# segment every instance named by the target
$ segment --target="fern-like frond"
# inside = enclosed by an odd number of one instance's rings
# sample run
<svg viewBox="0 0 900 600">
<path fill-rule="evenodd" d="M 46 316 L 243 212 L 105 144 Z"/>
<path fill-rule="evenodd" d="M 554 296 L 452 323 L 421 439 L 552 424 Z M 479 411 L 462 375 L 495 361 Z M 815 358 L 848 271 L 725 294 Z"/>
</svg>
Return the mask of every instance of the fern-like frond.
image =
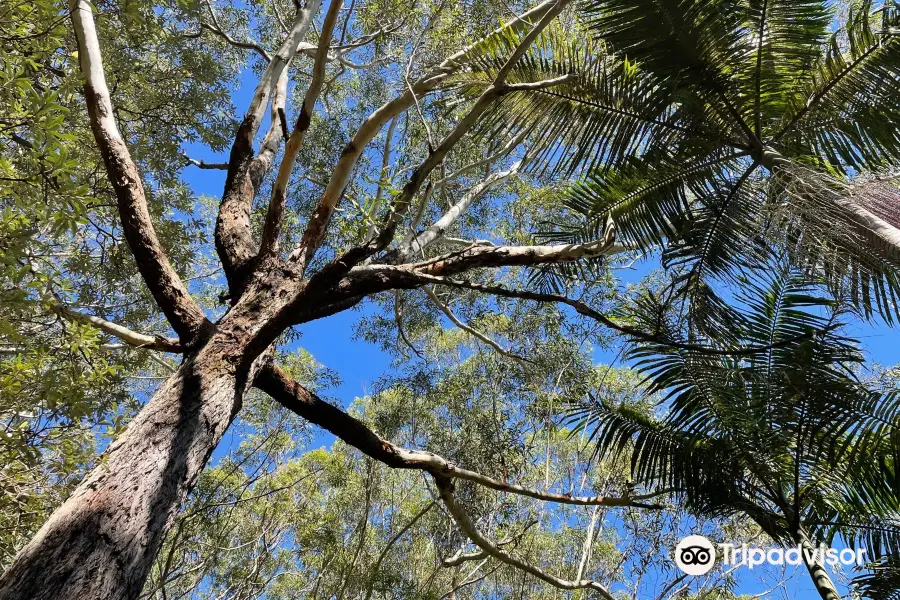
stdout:
<svg viewBox="0 0 900 600">
<path fill-rule="evenodd" d="M 853 582 L 865 598 L 872 600 L 900 600 L 900 558 L 892 557 L 879 562 L 871 566 L 870 572 L 855 578 Z"/>
<path fill-rule="evenodd" d="M 753 51 L 745 56 L 735 75 L 739 82 L 744 95 L 753 99 L 751 119 L 757 136 L 762 136 L 763 126 L 782 119 L 789 108 L 789 100 L 796 92 L 797 78 L 810 70 L 820 56 L 822 45 L 826 39 L 832 16 L 831 6 L 820 0 L 750 0 L 747 7 L 747 16 Z"/>
<path fill-rule="evenodd" d="M 540 170 L 570 172 L 599 165 L 605 168 L 617 165 L 627 158 L 660 148 L 672 149 L 700 143 L 716 147 L 722 122 L 704 104 L 686 102 L 677 88 L 657 79 L 632 62 L 609 54 L 606 45 L 579 32 L 555 27 L 543 33 L 507 76 L 508 87 L 497 106 L 480 123 L 479 134 L 490 140 L 525 134 L 529 165 Z M 496 40 L 496 47 L 472 61 L 469 69 L 452 80 L 473 96 L 480 94 L 491 83 L 512 49 L 516 38 Z"/>
<path fill-rule="evenodd" d="M 707 188 L 715 177 L 737 166 L 741 153 L 728 153 L 692 158 L 682 156 L 651 160 L 632 159 L 616 170 L 605 173 L 595 171 L 584 181 L 570 187 L 563 196 L 562 202 L 577 218 L 576 222 L 558 223 L 547 223 L 544 231 L 538 232 L 538 236 L 546 240 L 567 243 L 582 243 L 600 238 L 608 218 L 616 224 L 617 239 L 620 243 L 646 251 L 654 247 L 659 247 L 683 229 L 686 216 L 690 211 L 688 196 L 689 190 Z"/>
<path fill-rule="evenodd" d="M 611 52 L 635 62 L 655 76 L 683 88 L 716 108 L 720 114 L 728 114 L 732 119 L 728 124 L 732 131 L 746 130 L 746 123 L 739 122 L 749 114 L 750 107 L 746 102 L 747 97 L 740 94 L 736 66 L 753 51 L 750 29 L 750 11 L 746 2 L 735 0 L 589 0 L 584 6 L 585 17 L 593 33 L 608 45 Z"/>
<path fill-rule="evenodd" d="M 827 50 L 812 71 L 809 83 L 800 94 L 784 96 L 791 99 L 791 105 L 783 118 L 772 131 L 775 141 L 787 156 L 816 156 L 828 161 L 831 167 L 845 173 L 879 169 L 900 159 L 900 85 L 900 31 L 896 31 L 896 16 L 887 8 L 878 15 L 872 14 L 872 1 L 852 5 L 845 30 L 834 33 L 827 45 Z"/>
</svg>

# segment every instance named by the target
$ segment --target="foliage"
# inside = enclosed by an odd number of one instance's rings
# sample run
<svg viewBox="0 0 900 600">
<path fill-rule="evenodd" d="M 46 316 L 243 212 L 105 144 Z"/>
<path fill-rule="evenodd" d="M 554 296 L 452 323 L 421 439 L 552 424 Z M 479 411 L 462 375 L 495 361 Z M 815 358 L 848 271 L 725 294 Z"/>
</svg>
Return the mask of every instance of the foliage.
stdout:
<svg viewBox="0 0 900 600">
<path fill-rule="evenodd" d="M 887 390 L 858 378 L 863 359 L 855 341 L 842 334 L 842 305 L 824 297 L 799 273 L 788 270 L 766 282 L 747 282 L 746 311 L 734 326 L 740 340 L 761 350 L 747 356 L 736 357 L 662 344 L 637 344 L 629 353 L 653 391 L 664 393 L 657 416 L 647 415 L 633 406 L 601 399 L 572 409 L 571 418 L 591 436 L 601 457 L 628 456 L 634 478 L 644 484 L 673 490 L 695 512 L 710 516 L 746 515 L 774 540 L 786 545 L 797 544 L 804 535 L 830 543 L 839 538 L 851 547 L 865 547 L 874 561 L 900 552 L 900 514 L 895 467 L 900 456 L 900 401 L 895 381 Z M 685 339 L 684 326 L 670 317 L 656 324 L 668 330 L 668 339 Z"/>
<path fill-rule="evenodd" d="M 398 240 L 425 229 L 483 178 L 521 159 L 523 170 L 478 197 L 425 254 L 426 259 L 481 241 L 502 245 L 592 243 L 614 228 L 621 254 L 533 267 L 472 270 L 467 282 L 572 296 L 646 335 L 628 356 L 648 380 L 617 363 L 626 342 L 587 317 L 556 306 L 450 287 L 393 290 L 362 301 L 354 341 L 375 343 L 392 361 L 389 371 L 348 409 L 387 440 L 431 452 L 499 480 L 567 494 L 661 493 L 659 511 L 589 509 L 546 504 L 461 483 L 456 490 L 484 534 L 532 565 L 570 577 L 584 558 L 584 573 L 631 597 L 656 596 L 679 578 L 664 550 L 686 532 L 701 529 L 715 539 L 792 539 L 799 527 L 813 537 L 867 547 L 881 562 L 858 580 L 862 591 L 880 599 L 896 594 L 898 411 L 895 377 L 868 380 L 860 345 L 843 334 L 843 322 L 896 315 L 900 254 L 879 232 L 860 224 L 858 209 L 896 227 L 900 56 L 897 7 L 854 1 L 839 18 L 831 2 L 807 0 L 589 0 L 567 8 L 511 68 L 499 99 L 445 158 L 400 221 Z M 4 567 L 177 365 L 151 350 L 127 347 L 110 334 L 64 317 L 64 306 L 152 335 L 172 335 L 137 272 L 90 126 L 65 1 L 9 2 L 0 5 L 0 525 L 0 567 Z M 435 490 L 418 472 L 388 469 L 253 393 L 166 540 L 143 594 L 152 598 L 344 598 L 556 597 L 559 592 L 503 562 L 483 557 L 444 567 L 453 554 L 477 551 L 435 502 Z M 293 1 L 105 0 L 94 4 L 115 117 L 144 180 L 152 222 L 172 264 L 211 318 L 226 312 L 227 288 L 213 251 L 213 226 L 223 172 L 198 168 L 223 163 L 255 79 L 283 38 Z M 532 5 L 481 0 L 359 0 L 345 6 L 325 85 L 289 184 L 282 249 L 296 245 L 345 144 L 372 112 L 475 38 L 483 40 L 458 56 L 443 86 L 421 97 L 373 140 L 357 162 L 314 268 L 367 239 L 415 169 L 464 118 L 530 30 L 496 26 Z M 322 394 L 340 380 L 307 352 L 303 326 L 283 333 L 274 355 L 295 380 Z M 719 572 L 677 590 L 683 597 L 734 598 L 735 576 Z M 313 64 L 301 53 L 290 70 L 286 123 L 297 117 Z M 658 256 L 663 269 L 641 281 L 619 270 L 644 257 L 642 273 Z M 261 232 L 267 203 L 258 200 L 250 211 L 255 235 Z M 556 419 L 561 409 L 574 405 L 575 430 Z M 258 199 L 270 198 L 273 176 L 262 180 Z M 601 351 L 615 357 L 613 366 L 597 364 Z M 317 43 L 321 14 L 306 44 Z M 787 275 L 762 281 L 772 269 Z"/>
</svg>

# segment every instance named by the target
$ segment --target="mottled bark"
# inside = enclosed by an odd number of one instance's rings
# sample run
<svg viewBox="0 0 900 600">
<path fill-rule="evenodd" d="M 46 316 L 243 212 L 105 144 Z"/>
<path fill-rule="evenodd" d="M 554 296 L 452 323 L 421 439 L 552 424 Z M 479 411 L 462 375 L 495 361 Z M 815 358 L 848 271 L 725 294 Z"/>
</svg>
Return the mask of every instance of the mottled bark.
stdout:
<svg viewBox="0 0 900 600">
<path fill-rule="evenodd" d="M 260 358 L 283 328 L 284 314 L 296 285 L 294 280 L 265 271 L 221 322 L 209 340 L 185 361 L 101 457 L 98 464 L 18 555 L 0 580 L 0 600 L 124 600 L 137 598 L 166 532 L 214 450 L 242 405 L 243 395 L 265 359 Z"/>
<path fill-rule="evenodd" d="M 0 600 L 127 600 L 138 596 L 168 528 L 241 404 L 242 394 L 236 386 L 235 365 L 216 343 L 183 364 L 103 455 L 99 463 L 61 507 L 57 509 L 0 579 Z"/>
<path fill-rule="evenodd" d="M 298 12 L 290 32 L 260 78 L 247 111 L 236 133 L 230 154 L 228 172 L 215 230 L 215 245 L 226 275 L 233 299 L 238 296 L 252 269 L 256 250 L 250 227 L 250 212 L 262 179 L 270 167 L 275 150 L 283 137 L 283 112 L 286 96 L 286 71 L 295 54 L 297 46 L 308 30 L 313 18 L 322 0 L 312 0 Z M 271 97 L 272 124 L 258 156 L 254 157 L 253 142 Z"/>
</svg>

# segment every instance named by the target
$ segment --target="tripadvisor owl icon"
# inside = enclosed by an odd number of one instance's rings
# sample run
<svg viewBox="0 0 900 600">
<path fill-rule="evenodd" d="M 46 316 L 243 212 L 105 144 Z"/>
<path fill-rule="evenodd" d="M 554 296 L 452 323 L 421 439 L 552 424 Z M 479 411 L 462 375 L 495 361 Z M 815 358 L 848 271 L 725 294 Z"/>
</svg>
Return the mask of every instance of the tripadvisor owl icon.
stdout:
<svg viewBox="0 0 900 600">
<path fill-rule="evenodd" d="M 707 538 L 697 535 L 690 535 L 681 540 L 675 548 L 674 558 L 677 565 L 684 573 L 694 576 L 704 575 L 714 566 L 716 554 L 713 544 Z"/>
</svg>

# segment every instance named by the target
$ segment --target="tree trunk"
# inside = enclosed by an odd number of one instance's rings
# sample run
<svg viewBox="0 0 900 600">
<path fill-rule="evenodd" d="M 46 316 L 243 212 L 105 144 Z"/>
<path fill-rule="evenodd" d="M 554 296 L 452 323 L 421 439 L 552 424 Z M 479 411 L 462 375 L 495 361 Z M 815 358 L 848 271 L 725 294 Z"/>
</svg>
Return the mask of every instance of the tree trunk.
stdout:
<svg viewBox="0 0 900 600">
<path fill-rule="evenodd" d="M 801 547 L 803 560 L 817 591 L 823 600 L 841 600 L 841 596 L 837 591 L 831 579 L 821 561 L 817 562 L 811 560 L 813 553 L 816 549 L 804 531 L 796 531 L 794 536 L 795 540 Z"/>
<path fill-rule="evenodd" d="M 19 553 L 0 581 L 0 600 L 113 600 L 137 599 L 166 532 L 210 456 L 241 406 L 243 387 L 236 376 L 240 357 L 229 349 L 234 345 L 217 335 L 194 356 L 185 361 L 101 457 L 99 462 L 63 505 L 55 511 L 31 541 Z"/>
</svg>

